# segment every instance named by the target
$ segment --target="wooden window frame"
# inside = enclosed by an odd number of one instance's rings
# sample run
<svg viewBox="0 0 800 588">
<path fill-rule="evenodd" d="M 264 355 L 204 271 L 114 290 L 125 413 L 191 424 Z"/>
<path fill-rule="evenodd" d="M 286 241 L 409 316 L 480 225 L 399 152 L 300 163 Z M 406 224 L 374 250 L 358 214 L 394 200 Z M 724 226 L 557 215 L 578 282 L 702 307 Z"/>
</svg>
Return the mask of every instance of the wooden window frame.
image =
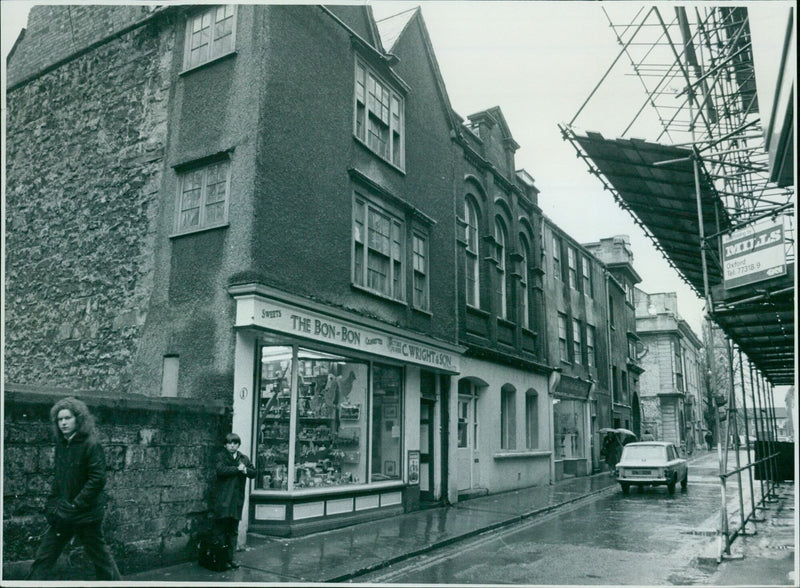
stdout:
<svg viewBox="0 0 800 588">
<path fill-rule="evenodd" d="M 206 8 L 189 16 L 186 22 L 186 29 L 184 59 L 184 71 L 196 68 L 230 54 L 236 52 L 236 39 L 238 10 L 236 5 L 215 5 Z M 208 39 L 208 43 L 199 46 L 208 45 L 207 54 L 197 60 L 193 60 L 194 49 L 193 44 L 196 35 L 206 29 L 211 29 L 210 33 L 212 37 Z M 226 21 L 230 21 L 230 30 L 225 36 L 214 38 L 217 32 L 217 25 Z M 215 45 L 221 38 L 230 36 L 230 46 Z M 203 26 L 204 20 L 208 17 L 209 21 L 207 26 Z M 222 19 L 220 19 L 220 11 L 222 11 Z M 200 29 L 196 28 L 199 23 Z"/>
<path fill-rule="evenodd" d="M 404 99 L 397 91 L 360 58 L 355 58 L 354 111 L 353 133 L 358 140 L 379 157 L 401 170 L 405 170 L 405 138 Z M 373 128 L 386 130 L 386 138 L 371 132 Z M 380 147 L 385 143 L 385 148 Z"/>
<path fill-rule="evenodd" d="M 177 172 L 178 176 L 175 222 L 175 234 L 182 235 L 219 227 L 227 226 L 230 201 L 231 173 L 231 162 L 229 158 L 222 158 L 200 165 L 183 167 Z M 225 166 L 225 176 L 224 199 L 209 203 L 209 171 L 221 165 Z M 200 182 L 197 206 L 186 207 L 188 190 L 186 189 L 187 181 L 200 174 Z M 223 209 L 221 218 L 209 222 L 207 218 L 210 205 L 217 203 L 222 202 Z M 184 212 L 198 208 L 197 224 L 191 225 L 184 224 Z"/>
</svg>

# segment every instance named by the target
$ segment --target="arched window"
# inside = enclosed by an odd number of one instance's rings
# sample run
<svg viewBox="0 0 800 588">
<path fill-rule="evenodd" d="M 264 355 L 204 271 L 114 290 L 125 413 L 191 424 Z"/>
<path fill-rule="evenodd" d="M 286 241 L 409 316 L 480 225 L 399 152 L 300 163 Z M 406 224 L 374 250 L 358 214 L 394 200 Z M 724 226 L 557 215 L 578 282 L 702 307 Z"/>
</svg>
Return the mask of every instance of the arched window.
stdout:
<svg viewBox="0 0 800 588">
<path fill-rule="evenodd" d="M 479 220 L 476 204 L 469 198 L 465 198 L 466 239 L 466 304 L 473 307 L 480 307 L 480 301 L 479 294 L 480 286 L 479 257 L 479 247 L 478 232 Z"/>
<path fill-rule="evenodd" d="M 507 276 L 507 235 L 505 227 L 502 220 L 498 217 L 495 221 L 495 239 L 497 246 L 497 253 L 498 257 L 497 270 L 498 274 L 496 287 L 498 306 L 498 315 L 503 319 L 509 318 L 508 305 L 508 292 L 506 280 Z"/>
<path fill-rule="evenodd" d="M 511 384 L 504 384 L 501 389 L 501 449 L 516 449 L 516 390 Z"/>
<path fill-rule="evenodd" d="M 520 286 L 522 313 L 522 325 L 527 328 L 532 329 L 532 318 L 529 289 L 529 271 L 530 247 L 527 239 L 524 234 L 520 234 L 520 253 L 522 257 L 520 270 L 521 280 Z"/>
</svg>

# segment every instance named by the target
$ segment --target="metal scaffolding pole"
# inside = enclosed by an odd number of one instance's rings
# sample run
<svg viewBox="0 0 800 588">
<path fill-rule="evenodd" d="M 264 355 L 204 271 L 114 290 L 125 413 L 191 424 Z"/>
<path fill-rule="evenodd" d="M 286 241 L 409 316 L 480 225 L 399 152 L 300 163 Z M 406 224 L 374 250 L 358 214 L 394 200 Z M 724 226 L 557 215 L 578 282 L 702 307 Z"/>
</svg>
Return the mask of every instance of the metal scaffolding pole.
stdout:
<svg viewBox="0 0 800 588">
<path fill-rule="evenodd" d="M 745 429 L 745 444 L 747 456 L 747 462 L 751 467 L 748 467 L 748 477 L 750 493 L 751 509 L 751 520 L 756 523 L 764 520 L 756 518 L 756 507 L 754 491 L 753 476 L 753 471 L 752 466 L 753 462 L 751 455 L 750 439 L 750 435 L 746 397 L 743 356 L 741 348 L 737 346 L 737 350 L 740 369 L 740 379 L 742 391 L 742 400 Z M 754 534 L 757 532 L 754 527 Z"/>
<path fill-rule="evenodd" d="M 754 381 L 753 365 L 749 363 L 749 367 L 751 388 L 751 397 L 753 401 L 753 409 L 754 417 L 753 421 L 755 431 L 756 443 L 758 443 L 760 438 L 762 437 L 759 424 L 759 411 L 757 407 L 756 396 L 756 389 L 757 379 Z M 758 458 L 758 453 L 757 451 L 755 457 L 756 457 L 758 469 L 756 471 L 757 475 L 760 469 L 761 474 L 759 475 L 760 491 L 760 499 L 759 503 L 761 506 L 758 508 L 767 509 L 763 504 L 765 494 L 764 489 L 764 478 L 765 466 Z"/>
</svg>

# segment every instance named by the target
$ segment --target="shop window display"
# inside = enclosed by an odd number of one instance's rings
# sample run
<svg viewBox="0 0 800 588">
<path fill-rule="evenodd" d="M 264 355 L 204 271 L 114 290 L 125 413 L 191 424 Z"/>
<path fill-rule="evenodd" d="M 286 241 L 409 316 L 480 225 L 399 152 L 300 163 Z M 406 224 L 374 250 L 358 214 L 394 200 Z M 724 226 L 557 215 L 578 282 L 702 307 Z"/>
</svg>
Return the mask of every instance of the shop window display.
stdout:
<svg viewBox="0 0 800 588">
<path fill-rule="evenodd" d="M 358 484 L 399 477 L 401 456 L 399 430 L 400 400 L 402 388 L 402 371 L 398 368 L 387 368 L 393 376 L 386 376 L 386 368 L 373 367 L 376 381 L 375 399 L 372 404 L 372 454 L 371 481 L 367 476 L 369 453 L 369 364 L 301 348 L 266 346 L 261 351 L 260 393 L 258 411 L 257 470 L 256 489 L 271 490 L 285 490 Z M 384 399 L 387 395 L 396 399 L 393 408 Z M 291 453 L 291 433 L 294 429 L 294 447 Z M 379 461 L 383 467 L 376 469 L 375 464 Z M 392 427 L 387 429 L 386 423 L 392 421 Z"/>
<path fill-rule="evenodd" d="M 584 458 L 584 436 L 585 424 L 584 413 L 585 403 L 581 401 L 555 399 L 553 408 L 555 443 L 555 459 Z"/>
</svg>

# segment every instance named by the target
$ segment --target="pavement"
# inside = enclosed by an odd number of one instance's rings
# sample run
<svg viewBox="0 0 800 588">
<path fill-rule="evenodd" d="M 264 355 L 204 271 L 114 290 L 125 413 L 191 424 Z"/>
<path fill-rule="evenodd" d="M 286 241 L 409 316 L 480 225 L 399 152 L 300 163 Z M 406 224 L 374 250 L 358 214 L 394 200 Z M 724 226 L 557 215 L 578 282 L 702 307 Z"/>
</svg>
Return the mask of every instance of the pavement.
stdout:
<svg viewBox="0 0 800 588">
<path fill-rule="evenodd" d="M 590 476 L 565 479 L 557 483 L 471 498 L 453 505 L 441 506 L 295 538 L 283 538 L 249 535 L 247 546 L 236 553 L 240 568 L 223 572 L 212 572 L 190 562 L 125 576 L 125 581 L 173 585 L 177 582 L 244 583 L 358 583 L 360 576 L 444 546 L 548 512 L 560 507 L 601 493 L 615 491 L 617 487 L 611 475 L 604 472 Z M 737 537 L 732 546 L 730 556 L 723 557 L 722 562 L 698 559 L 712 575 L 714 585 L 760 586 L 798 586 L 795 569 L 796 535 L 794 483 L 779 484 L 776 498 L 762 512 L 757 534 Z M 718 553 L 718 538 L 709 538 L 706 553 Z"/>
</svg>

